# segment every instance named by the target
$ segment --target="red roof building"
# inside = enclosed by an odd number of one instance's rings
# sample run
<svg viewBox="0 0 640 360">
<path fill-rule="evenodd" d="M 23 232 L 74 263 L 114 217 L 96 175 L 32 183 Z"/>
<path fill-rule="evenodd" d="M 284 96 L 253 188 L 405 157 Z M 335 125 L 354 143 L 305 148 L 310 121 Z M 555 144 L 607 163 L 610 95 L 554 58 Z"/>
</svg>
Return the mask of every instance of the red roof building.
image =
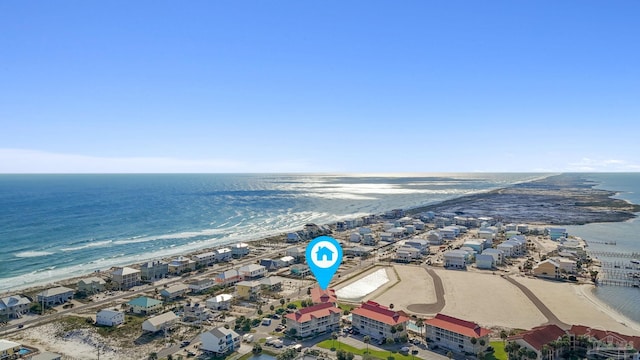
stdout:
<svg viewBox="0 0 640 360">
<path fill-rule="evenodd" d="M 396 338 L 406 336 L 406 322 L 410 319 L 402 313 L 394 311 L 373 301 L 368 301 L 352 311 L 352 325 L 362 334 L 371 336 L 373 338 L 377 339 Z"/>
<path fill-rule="evenodd" d="M 563 337 L 566 333 L 565 331 L 556 325 L 552 324 L 537 327 L 510 337 L 508 337 L 508 341 L 513 341 L 517 343 L 521 346 L 535 351 L 539 358 L 543 357 L 542 350 L 543 346 L 547 345 Z"/>
<path fill-rule="evenodd" d="M 323 290 L 319 287 L 314 287 L 316 288 L 311 289 L 311 297 L 314 304 L 326 303 L 330 303 L 335 305 L 337 302 L 337 297 L 334 289 Z"/>
<path fill-rule="evenodd" d="M 296 336 L 307 337 L 326 332 L 335 330 L 339 328 L 340 319 L 342 311 L 331 303 L 321 303 L 305 308 L 303 308 L 293 313 L 285 315 L 288 329 L 296 329 Z"/>
<path fill-rule="evenodd" d="M 425 321 L 427 339 L 433 343 L 456 352 L 467 352 L 475 354 L 480 351 L 484 351 L 489 345 L 489 338 L 490 330 L 482 327 L 475 323 L 450 316 L 442 314 L 438 314 L 433 318 Z M 472 338 L 476 338 L 476 344 L 471 343 Z M 483 340 L 484 345 L 479 344 Z"/>
<path fill-rule="evenodd" d="M 599 355 L 606 358 L 614 355 L 617 356 L 635 351 L 640 351 L 640 337 L 621 334 L 615 332 L 597 329 L 593 329 L 586 326 L 578 325 L 573 325 L 568 332 L 571 337 L 575 340 L 579 336 L 587 337 L 592 342 L 592 348 L 591 352 L 595 355 Z"/>
</svg>

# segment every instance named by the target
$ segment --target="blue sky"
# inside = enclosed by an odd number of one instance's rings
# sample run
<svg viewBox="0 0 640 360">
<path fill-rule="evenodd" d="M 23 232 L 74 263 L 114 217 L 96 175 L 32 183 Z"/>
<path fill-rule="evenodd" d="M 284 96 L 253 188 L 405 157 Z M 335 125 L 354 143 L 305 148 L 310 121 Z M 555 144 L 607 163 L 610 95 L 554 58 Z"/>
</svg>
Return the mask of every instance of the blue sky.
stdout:
<svg viewBox="0 0 640 360">
<path fill-rule="evenodd" d="M 637 122 L 640 117 L 639 1 L 402 1 L 171 1 L 0 1 L 0 172 L 451 172 L 484 171 L 640 171 L 640 151 Z"/>
</svg>

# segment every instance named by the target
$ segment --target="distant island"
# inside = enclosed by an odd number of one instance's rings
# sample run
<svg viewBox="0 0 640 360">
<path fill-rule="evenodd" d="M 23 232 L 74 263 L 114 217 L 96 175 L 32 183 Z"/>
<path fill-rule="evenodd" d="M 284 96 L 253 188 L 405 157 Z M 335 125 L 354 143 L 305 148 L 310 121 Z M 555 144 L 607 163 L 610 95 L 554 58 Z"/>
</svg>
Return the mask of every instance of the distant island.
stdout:
<svg viewBox="0 0 640 360">
<path fill-rule="evenodd" d="M 596 184 L 585 179 L 584 174 L 574 174 L 570 173 L 551 176 L 540 180 L 517 184 L 512 186 L 487 192 L 470 195 L 445 201 L 437 204 L 411 209 L 408 213 L 414 214 L 426 211 L 443 212 L 450 212 L 458 214 L 493 216 L 509 222 L 536 224 L 579 225 L 597 222 L 620 222 L 629 220 L 636 217 L 635 213 L 640 212 L 640 205 L 632 204 L 624 200 L 612 198 L 616 192 L 593 188 Z"/>
</svg>

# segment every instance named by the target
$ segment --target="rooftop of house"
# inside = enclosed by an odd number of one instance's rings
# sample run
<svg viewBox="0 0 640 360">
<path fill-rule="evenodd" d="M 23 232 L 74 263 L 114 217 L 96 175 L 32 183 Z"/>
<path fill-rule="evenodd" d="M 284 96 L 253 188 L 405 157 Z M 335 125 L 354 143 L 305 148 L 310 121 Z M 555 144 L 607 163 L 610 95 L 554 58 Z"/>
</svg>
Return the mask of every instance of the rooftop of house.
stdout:
<svg viewBox="0 0 640 360">
<path fill-rule="evenodd" d="M 101 284 L 106 284 L 105 280 L 101 278 L 97 277 L 90 277 L 88 278 L 87 278 L 79 280 L 79 283 L 88 284 L 96 283 Z"/>
<path fill-rule="evenodd" d="M 162 304 L 162 302 L 158 300 L 147 297 L 139 297 L 137 298 L 132 300 L 127 303 L 128 305 L 133 306 L 143 307 L 146 308 L 156 306 Z"/>
<path fill-rule="evenodd" d="M 128 267 L 119 267 L 121 268 L 116 268 L 111 274 L 115 276 L 123 276 L 137 273 L 141 273 L 140 272 L 139 270 Z"/>
<path fill-rule="evenodd" d="M 69 292 L 73 293 L 74 291 L 75 290 L 65 287 L 54 287 L 56 288 L 51 288 L 43 291 L 37 294 L 39 296 L 47 297 L 61 295 Z"/>
<path fill-rule="evenodd" d="M 337 303 L 337 297 L 334 289 L 328 288 L 330 289 L 323 290 L 319 287 L 315 287 L 311 289 L 311 297 L 314 304 L 323 303 Z"/>
<path fill-rule="evenodd" d="M 489 334 L 490 330 L 481 327 L 476 323 L 460 319 L 454 317 L 438 313 L 434 318 L 426 320 L 425 322 L 428 326 L 432 326 L 446 330 L 469 337 L 477 338 L 485 336 Z"/>
<path fill-rule="evenodd" d="M 403 323 L 408 321 L 410 319 L 408 317 L 379 304 L 372 301 L 368 301 L 360 306 L 360 307 L 353 310 L 352 314 L 375 320 L 389 325 L 395 325 Z"/>
<path fill-rule="evenodd" d="M 171 311 L 152 317 L 147 320 L 146 321 L 150 323 L 152 326 L 156 327 L 169 322 L 174 321 L 178 319 L 177 315 Z"/>
<path fill-rule="evenodd" d="M 300 309 L 298 311 L 286 315 L 286 318 L 293 320 L 299 323 L 302 323 L 310 321 L 315 318 L 321 318 L 329 316 L 334 313 L 341 314 L 342 312 L 339 308 L 335 307 L 332 303 L 321 303 L 312 306 Z"/>
<path fill-rule="evenodd" d="M 521 339 L 530 345 L 530 346 L 539 351 L 541 350 L 543 346 L 562 337 L 567 333 L 555 324 L 549 324 L 551 325 L 539 326 L 527 331 L 521 333 L 517 335 L 508 337 L 508 340 L 512 341 Z"/>
</svg>

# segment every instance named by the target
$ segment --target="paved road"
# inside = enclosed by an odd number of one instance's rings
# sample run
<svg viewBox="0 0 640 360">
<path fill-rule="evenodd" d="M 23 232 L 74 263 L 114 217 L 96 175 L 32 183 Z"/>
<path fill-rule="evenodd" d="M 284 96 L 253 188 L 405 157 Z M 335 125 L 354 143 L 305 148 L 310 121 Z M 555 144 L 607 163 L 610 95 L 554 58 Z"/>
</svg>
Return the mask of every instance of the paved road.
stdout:
<svg viewBox="0 0 640 360">
<path fill-rule="evenodd" d="M 509 276 L 504 276 L 505 279 L 519 288 L 547 319 L 547 324 L 554 324 L 558 326 L 563 329 L 569 329 L 571 326 L 559 320 L 551 310 L 529 289 Z"/>
<path fill-rule="evenodd" d="M 445 305 L 444 290 L 442 280 L 434 270 L 426 266 L 425 271 L 430 275 L 433 280 L 434 284 L 434 289 L 437 299 L 435 303 L 427 304 L 414 304 L 407 306 L 407 310 L 417 313 L 424 314 L 435 314 L 441 312 Z"/>
</svg>

